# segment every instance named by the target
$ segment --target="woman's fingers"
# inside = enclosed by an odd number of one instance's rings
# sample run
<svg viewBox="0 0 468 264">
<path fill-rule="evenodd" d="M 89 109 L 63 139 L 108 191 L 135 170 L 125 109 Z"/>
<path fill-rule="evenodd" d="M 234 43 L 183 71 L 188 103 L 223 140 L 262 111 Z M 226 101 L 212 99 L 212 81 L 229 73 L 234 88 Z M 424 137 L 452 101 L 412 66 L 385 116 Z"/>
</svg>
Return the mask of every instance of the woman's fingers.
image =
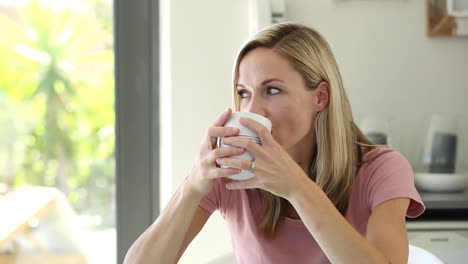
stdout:
<svg viewBox="0 0 468 264">
<path fill-rule="evenodd" d="M 245 149 L 249 152 L 255 157 L 262 155 L 264 151 L 260 145 L 254 141 L 250 139 L 242 137 L 238 136 L 240 137 L 226 137 L 222 138 L 222 143 L 233 147 L 237 147 Z"/>
<path fill-rule="evenodd" d="M 223 178 L 231 176 L 237 174 L 241 172 L 241 170 L 234 168 L 215 168 L 211 171 L 213 172 L 208 175 L 214 179 L 219 178 Z"/>
<path fill-rule="evenodd" d="M 222 178 L 233 175 L 238 174 L 241 170 L 233 168 L 217 168 L 216 159 L 220 157 L 241 155 L 245 150 L 233 147 L 217 148 L 215 147 L 216 139 L 220 137 L 233 136 L 238 134 L 239 130 L 234 128 L 227 128 L 223 126 L 230 117 L 232 113 L 232 109 L 228 109 L 220 114 L 206 133 L 200 150 L 196 158 L 188 177 L 189 181 L 194 188 L 201 193 L 205 194 L 209 192 L 215 178 Z"/>
<path fill-rule="evenodd" d="M 244 159 L 238 158 L 234 158 L 227 157 L 223 158 L 219 158 L 215 160 L 217 164 L 227 166 L 231 168 L 237 168 L 235 169 L 245 170 L 249 171 L 251 167 L 252 161 Z"/>
<path fill-rule="evenodd" d="M 208 130 L 205 140 L 209 145 L 210 148 L 213 149 L 215 148 L 216 142 L 217 137 L 220 137 L 228 135 L 237 135 L 238 131 L 238 129 L 220 129 L 226 122 L 231 116 L 232 112 L 231 108 L 229 108 L 222 113 L 221 113 L 213 123 L 211 127 Z"/>
<path fill-rule="evenodd" d="M 259 188 L 259 186 L 258 182 L 256 178 L 250 178 L 252 179 L 248 179 L 240 181 L 234 181 L 226 183 L 226 188 L 231 190 L 244 189 L 250 189 Z"/>
<path fill-rule="evenodd" d="M 235 156 L 243 154 L 245 151 L 245 149 L 236 147 L 221 147 L 212 151 L 212 160 L 214 161 L 217 159 L 222 157 Z"/>
<path fill-rule="evenodd" d="M 219 137 L 236 136 L 239 132 L 239 128 L 229 127 L 210 127 L 207 132 L 207 135 L 210 137 Z"/>
<path fill-rule="evenodd" d="M 273 138 L 270 132 L 265 126 L 258 122 L 254 120 L 249 118 L 241 117 L 239 120 L 240 123 L 250 129 L 257 133 L 262 143 L 269 143 L 271 142 Z"/>
<path fill-rule="evenodd" d="M 214 127 L 219 126 L 223 126 L 225 123 L 230 117 L 232 113 L 232 112 L 231 108 L 229 108 L 226 110 L 218 116 L 216 120 L 213 122 L 212 126 Z"/>
</svg>

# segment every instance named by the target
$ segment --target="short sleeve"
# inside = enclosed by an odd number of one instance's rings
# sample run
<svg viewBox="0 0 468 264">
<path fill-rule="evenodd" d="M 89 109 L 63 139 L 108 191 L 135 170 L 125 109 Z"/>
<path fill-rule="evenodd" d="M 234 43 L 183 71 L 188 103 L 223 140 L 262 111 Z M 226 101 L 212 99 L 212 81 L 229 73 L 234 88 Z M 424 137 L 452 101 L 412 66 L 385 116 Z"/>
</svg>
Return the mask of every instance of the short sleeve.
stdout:
<svg viewBox="0 0 468 264">
<path fill-rule="evenodd" d="M 380 204 L 386 201 L 397 198 L 410 198 L 410 203 L 406 215 L 413 218 L 422 214 L 425 209 L 421 198 L 414 185 L 414 177 L 412 169 L 406 158 L 396 151 L 386 151 L 371 161 L 366 170 L 369 178 L 366 194 L 369 208 L 371 211 Z"/>
<path fill-rule="evenodd" d="M 211 214 L 218 209 L 223 216 L 229 197 L 229 193 L 226 188 L 224 183 L 223 183 L 222 179 L 217 179 L 213 184 L 211 191 L 206 195 L 202 199 L 199 206 L 204 209 Z"/>
</svg>

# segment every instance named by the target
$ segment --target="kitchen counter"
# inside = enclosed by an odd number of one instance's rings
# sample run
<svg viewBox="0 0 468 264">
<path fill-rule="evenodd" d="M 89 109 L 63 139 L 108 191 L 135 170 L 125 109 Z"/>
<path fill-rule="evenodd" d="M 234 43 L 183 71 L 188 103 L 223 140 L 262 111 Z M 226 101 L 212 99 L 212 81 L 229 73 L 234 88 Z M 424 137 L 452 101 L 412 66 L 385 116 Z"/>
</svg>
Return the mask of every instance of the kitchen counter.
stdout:
<svg viewBox="0 0 468 264">
<path fill-rule="evenodd" d="M 420 195 L 427 209 L 464 209 L 468 211 L 468 189 L 464 192 L 456 192 L 452 193 L 448 192 L 444 193 L 440 192 L 441 193 L 435 192 L 420 192 Z"/>
<path fill-rule="evenodd" d="M 455 193 L 434 193 L 420 192 L 421 197 L 426 207 L 425 213 L 417 218 L 413 219 L 407 219 L 406 227 L 407 225 L 409 243 L 416 246 L 423 248 L 431 252 L 440 258 L 445 264 L 464 264 L 468 258 L 468 191 Z"/>
</svg>

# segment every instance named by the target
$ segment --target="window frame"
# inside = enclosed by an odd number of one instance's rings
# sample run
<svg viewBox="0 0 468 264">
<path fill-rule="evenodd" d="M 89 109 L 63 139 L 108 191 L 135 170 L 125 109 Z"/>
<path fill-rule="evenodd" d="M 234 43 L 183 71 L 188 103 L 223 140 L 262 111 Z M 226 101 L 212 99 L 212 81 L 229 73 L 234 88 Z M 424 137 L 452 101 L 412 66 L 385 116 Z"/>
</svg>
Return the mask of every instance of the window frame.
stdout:
<svg viewBox="0 0 468 264">
<path fill-rule="evenodd" d="M 126 253 L 131 245 L 137 238 L 159 215 L 159 138 L 160 134 L 159 103 L 159 1 L 149 0 L 114 0 L 114 7 L 115 80 L 116 143 L 116 203 L 117 263 L 123 263 Z"/>
</svg>

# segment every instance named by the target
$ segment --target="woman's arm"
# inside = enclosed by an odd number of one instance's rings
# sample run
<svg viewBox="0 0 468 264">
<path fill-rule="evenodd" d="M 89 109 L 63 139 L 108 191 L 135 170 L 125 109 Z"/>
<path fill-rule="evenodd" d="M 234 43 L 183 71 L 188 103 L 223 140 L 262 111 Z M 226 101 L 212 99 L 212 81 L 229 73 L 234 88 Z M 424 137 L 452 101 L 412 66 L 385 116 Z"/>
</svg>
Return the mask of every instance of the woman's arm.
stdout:
<svg viewBox="0 0 468 264">
<path fill-rule="evenodd" d="M 377 206 L 373 211 L 370 217 L 368 224 L 366 238 L 358 233 L 339 212 L 318 185 L 311 181 L 307 181 L 297 192 L 293 193 L 289 200 L 308 229 L 329 259 L 333 263 L 407 263 L 408 253 L 408 244 L 405 221 L 405 217 L 409 202 L 409 198 L 400 198 L 387 201 Z"/>
<path fill-rule="evenodd" d="M 387 201 L 375 207 L 369 219 L 366 234 L 366 238 L 376 247 L 389 259 L 391 263 L 407 263 L 409 251 L 405 217 L 406 211 L 410 202 L 408 198 L 398 198 L 396 199 Z M 403 209 L 403 216 L 401 212 Z"/>
<path fill-rule="evenodd" d="M 219 116 L 208 130 L 202 144 L 191 170 L 184 182 L 174 195 L 167 206 L 156 221 L 136 240 L 127 253 L 124 263 L 129 264 L 162 263 L 176 263 L 187 246 L 201 229 L 208 219 L 210 214 L 198 206 L 202 198 L 209 193 L 216 179 L 227 177 L 239 173 L 239 169 L 227 168 L 219 168 L 216 164 L 216 159 L 228 156 L 241 155 L 245 150 L 241 148 L 229 147 L 215 148 L 215 145 L 217 137 L 235 136 L 240 132 L 237 128 L 222 127 L 232 114 L 230 108 Z"/>
<path fill-rule="evenodd" d="M 198 206 L 202 198 L 198 193 L 191 190 L 188 184 L 184 183 L 176 192 L 160 216 L 134 243 L 130 248 L 125 258 L 124 264 L 169 263 L 175 263 L 179 260 L 186 248 L 202 228 L 208 219 L 210 214 Z"/>
</svg>

